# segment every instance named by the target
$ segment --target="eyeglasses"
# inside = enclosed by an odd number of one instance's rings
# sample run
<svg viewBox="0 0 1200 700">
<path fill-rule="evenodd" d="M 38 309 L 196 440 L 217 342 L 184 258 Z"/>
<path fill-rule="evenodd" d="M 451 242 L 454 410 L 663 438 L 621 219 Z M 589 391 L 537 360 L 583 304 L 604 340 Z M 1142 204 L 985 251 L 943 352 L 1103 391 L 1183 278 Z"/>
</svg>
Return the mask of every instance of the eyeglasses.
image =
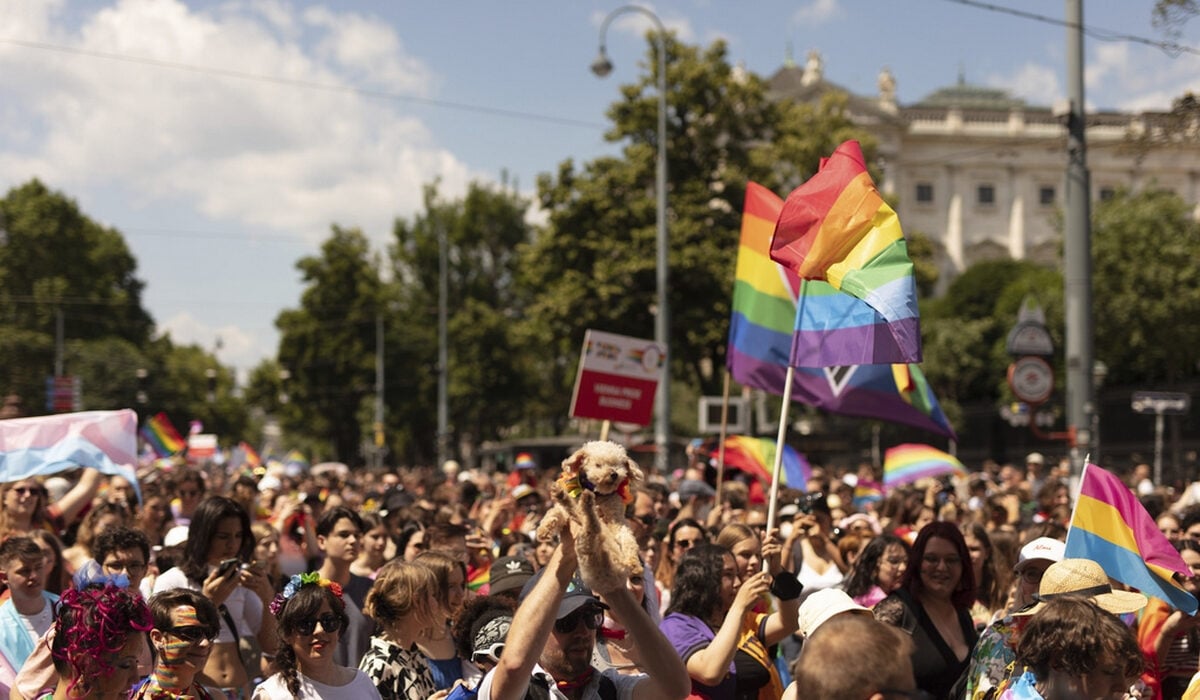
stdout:
<svg viewBox="0 0 1200 700">
<path fill-rule="evenodd" d="M 106 562 L 102 565 L 107 574 L 115 575 L 124 572 L 135 577 L 144 574 L 147 569 L 147 564 L 139 562 L 125 562 L 118 561 L 114 562 Z"/>
<path fill-rule="evenodd" d="M 472 655 L 472 661 L 478 664 L 481 661 L 493 663 L 499 663 L 499 659 L 505 647 L 505 642 L 497 642 L 484 649 L 476 650 Z"/>
<path fill-rule="evenodd" d="M 38 487 L 14 487 L 9 490 L 21 496 L 31 495 L 38 496 L 46 495 L 45 489 Z"/>
<path fill-rule="evenodd" d="M 335 633 L 341 628 L 341 619 L 337 614 L 329 613 L 318 618 L 301 620 L 296 624 L 296 630 L 303 635 L 310 635 L 314 633 L 317 624 L 320 624 L 324 631 L 328 633 Z"/>
<path fill-rule="evenodd" d="M 597 630 L 603 623 L 603 611 L 593 608 L 585 608 L 556 621 L 554 627 L 555 631 L 561 634 L 566 634 L 575 630 L 581 621 L 584 623 L 589 630 Z"/>
<path fill-rule="evenodd" d="M 173 627 L 166 630 L 166 632 L 189 644 L 199 644 L 206 641 L 210 642 L 214 642 L 217 636 L 216 631 L 201 625 L 188 625 L 190 626 Z"/>
<path fill-rule="evenodd" d="M 922 559 L 923 564 L 930 567 L 935 567 L 943 563 L 947 568 L 953 568 L 961 565 L 962 561 L 960 557 L 954 555 L 942 557 L 931 555 L 925 555 Z"/>
</svg>

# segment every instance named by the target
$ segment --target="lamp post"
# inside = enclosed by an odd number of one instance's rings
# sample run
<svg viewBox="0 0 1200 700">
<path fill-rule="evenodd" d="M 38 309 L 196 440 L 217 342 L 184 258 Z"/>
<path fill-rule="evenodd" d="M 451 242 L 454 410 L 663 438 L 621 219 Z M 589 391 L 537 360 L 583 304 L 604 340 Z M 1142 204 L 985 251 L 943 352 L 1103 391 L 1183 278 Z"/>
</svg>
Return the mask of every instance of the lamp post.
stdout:
<svg viewBox="0 0 1200 700">
<path fill-rule="evenodd" d="M 613 66 L 606 53 L 605 44 L 606 33 L 611 21 L 621 14 L 636 12 L 648 17 L 655 25 L 658 56 L 657 88 L 658 92 L 658 137 L 656 165 L 656 307 L 654 340 L 662 349 L 662 366 L 656 398 L 655 467 L 661 473 L 667 473 L 669 462 L 670 413 L 670 364 L 668 282 L 668 240 L 666 218 L 666 189 L 667 181 L 666 132 L 667 100 L 665 27 L 657 15 L 647 8 L 636 5 L 625 5 L 614 10 L 604 19 L 600 27 L 599 55 L 591 66 L 593 73 L 602 78 L 610 73 Z"/>
</svg>

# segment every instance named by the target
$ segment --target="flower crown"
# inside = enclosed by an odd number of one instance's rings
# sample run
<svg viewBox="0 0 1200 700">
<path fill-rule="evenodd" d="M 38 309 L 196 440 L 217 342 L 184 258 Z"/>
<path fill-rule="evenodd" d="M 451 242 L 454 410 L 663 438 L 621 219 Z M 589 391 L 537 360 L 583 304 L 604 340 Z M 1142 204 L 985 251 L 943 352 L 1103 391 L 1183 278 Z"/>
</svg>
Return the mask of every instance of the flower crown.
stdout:
<svg viewBox="0 0 1200 700">
<path fill-rule="evenodd" d="M 284 606 L 301 588 L 307 585 L 317 585 L 327 588 L 340 600 L 343 594 L 341 585 L 328 579 L 322 578 L 318 572 L 310 572 L 297 575 L 293 575 L 285 586 L 282 592 L 276 595 L 269 605 L 270 612 L 277 618 Z"/>
</svg>

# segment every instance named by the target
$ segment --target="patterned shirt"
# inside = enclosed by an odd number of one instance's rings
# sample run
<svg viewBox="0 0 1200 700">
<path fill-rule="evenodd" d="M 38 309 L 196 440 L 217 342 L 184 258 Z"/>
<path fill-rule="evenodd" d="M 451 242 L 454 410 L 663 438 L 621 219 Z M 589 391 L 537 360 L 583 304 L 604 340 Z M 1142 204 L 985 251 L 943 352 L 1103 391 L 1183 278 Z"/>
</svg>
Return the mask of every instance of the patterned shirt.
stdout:
<svg viewBox="0 0 1200 700">
<path fill-rule="evenodd" d="M 366 673 L 375 684 L 383 700 L 425 700 L 437 690 L 432 674 L 422 654 L 414 647 L 407 650 L 388 640 L 376 636 L 371 638 L 369 646 L 359 665 L 359 669 Z"/>
</svg>

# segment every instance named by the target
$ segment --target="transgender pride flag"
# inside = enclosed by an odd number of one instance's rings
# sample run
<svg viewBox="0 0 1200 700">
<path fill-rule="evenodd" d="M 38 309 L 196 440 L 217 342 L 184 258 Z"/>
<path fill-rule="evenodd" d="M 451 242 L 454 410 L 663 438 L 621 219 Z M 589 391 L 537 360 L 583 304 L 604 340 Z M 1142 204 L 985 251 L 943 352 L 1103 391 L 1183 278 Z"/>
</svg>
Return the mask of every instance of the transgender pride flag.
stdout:
<svg viewBox="0 0 1200 700">
<path fill-rule="evenodd" d="M 11 482 L 35 476 L 44 476 L 79 467 L 93 467 L 106 474 L 123 476 L 137 488 L 136 475 L 132 466 L 136 461 L 136 447 L 137 417 L 135 411 L 125 409 L 114 411 L 94 411 L 0 420 L 0 482 Z"/>
</svg>

